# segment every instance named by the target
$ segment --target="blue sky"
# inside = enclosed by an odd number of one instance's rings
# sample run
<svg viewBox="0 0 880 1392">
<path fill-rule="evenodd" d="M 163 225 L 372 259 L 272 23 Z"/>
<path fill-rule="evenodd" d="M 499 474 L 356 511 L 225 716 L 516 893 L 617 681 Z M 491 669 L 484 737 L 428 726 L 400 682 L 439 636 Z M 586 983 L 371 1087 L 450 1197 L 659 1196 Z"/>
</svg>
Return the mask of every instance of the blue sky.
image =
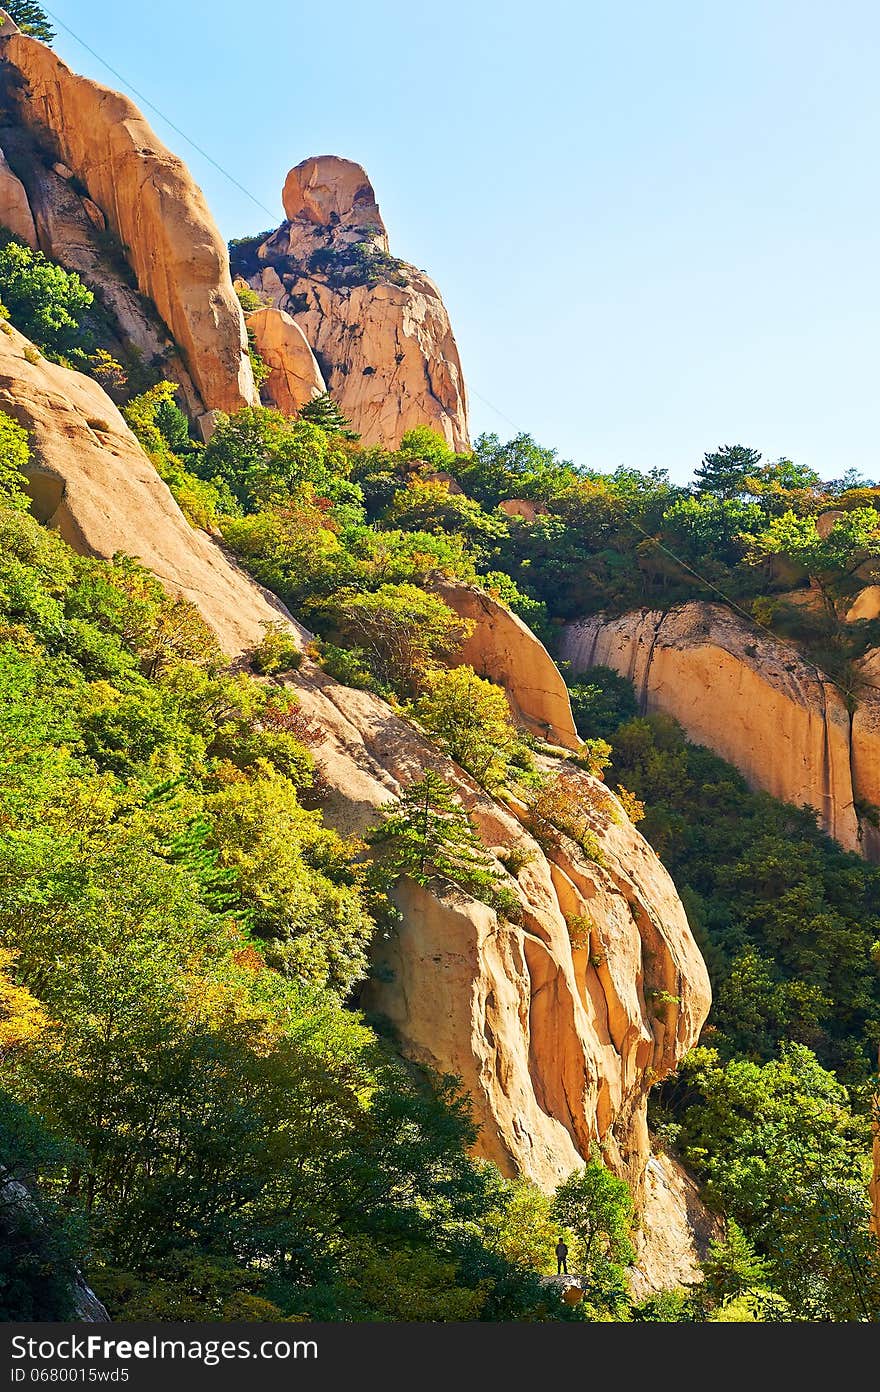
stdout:
<svg viewBox="0 0 880 1392">
<path fill-rule="evenodd" d="M 852 466 L 879 478 L 877 337 L 880 318 L 878 149 L 880 145 L 880 9 L 873 0 L 705 0 L 544 0 L 446 0 L 427 6 L 393 0 L 335 0 L 332 6 L 282 3 L 250 7 L 239 0 L 52 0 L 46 5 L 273 212 L 255 205 L 149 111 L 157 131 L 189 164 L 226 236 L 250 234 L 281 221 L 280 192 L 287 169 L 310 154 L 337 153 L 364 163 L 375 185 L 395 253 L 429 270 L 441 287 L 452 318 L 471 392 L 473 430 L 526 431 L 592 468 L 664 466 L 683 481 L 708 447 L 739 442 L 810 464 L 829 478 Z M 120 85 L 62 29 L 55 47 L 78 71 Z"/>
</svg>

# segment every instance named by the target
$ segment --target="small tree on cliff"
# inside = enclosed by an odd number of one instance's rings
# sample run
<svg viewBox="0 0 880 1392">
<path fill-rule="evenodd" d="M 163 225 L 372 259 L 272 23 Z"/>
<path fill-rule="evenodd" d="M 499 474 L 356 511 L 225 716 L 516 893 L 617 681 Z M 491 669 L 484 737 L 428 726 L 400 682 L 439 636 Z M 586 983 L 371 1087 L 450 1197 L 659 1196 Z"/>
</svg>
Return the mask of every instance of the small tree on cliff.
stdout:
<svg viewBox="0 0 880 1392">
<path fill-rule="evenodd" d="M 406 875 L 424 887 L 435 881 L 457 888 L 491 905 L 509 918 L 519 912 L 519 900 L 503 882 L 503 876 L 496 870 L 472 826 L 468 815 L 451 788 L 435 771 L 429 770 L 409 785 L 385 813 L 384 820 L 370 835 L 370 840 L 380 848 L 383 867 L 395 879 Z"/>
<path fill-rule="evenodd" d="M 0 8 L 4 9 L 22 32 L 50 45 L 55 37 L 55 33 L 42 6 L 33 0 L 4 0 Z"/>
</svg>

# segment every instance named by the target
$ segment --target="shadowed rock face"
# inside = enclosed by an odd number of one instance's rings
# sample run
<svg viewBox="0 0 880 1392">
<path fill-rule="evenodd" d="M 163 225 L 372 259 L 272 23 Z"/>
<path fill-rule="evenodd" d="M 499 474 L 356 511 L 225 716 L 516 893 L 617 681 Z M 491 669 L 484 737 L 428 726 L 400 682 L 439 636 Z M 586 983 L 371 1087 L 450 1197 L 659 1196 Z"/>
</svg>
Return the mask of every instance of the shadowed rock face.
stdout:
<svg viewBox="0 0 880 1392">
<path fill-rule="evenodd" d="M 846 848 L 879 859 L 880 841 L 874 828 L 859 822 L 855 802 L 880 803 L 880 705 L 876 691 L 863 690 L 852 718 L 842 691 L 793 647 L 755 629 L 723 606 L 690 602 L 667 612 L 639 610 L 615 619 L 600 614 L 566 627 L 560 652 L 577 674 L 597 665 L 608 665 L 633 682 L 643 711 L 662 711 L 678 719 L 690 739 L 705 745 L 736 766 L 753 785 L 787 802 L 816 808 L 821 826 Z"/>
<path fill-rule="evenodd" d="M 89 197 L 122 243 L 141 292 L 150 298 L 181 352 L 206 408 L 232 412 L 257 400 L 241 310 L 232 286 L 226 248 L 202 195 L 184 164 L 164 146 L 128 98 L 72 72 L 49 47 L 17 32 L 0 41 L 0 53 L 24 79 L 13 91 L 21 123 L 47 137 L 67 167 L 87 188 Z"/>
<path fill-rule="evenodd" d="M 387 235 L 372 187 L 362 166 L 330 155 L 305 160 L 289 173 L 283 192 L 288 220 L 257 249 L 256 261 L 244 271 L 251 286 L 296 320 L 316 356 L 328 388 L 366 444 L 397 445 L 405 432 L 416 425 L 431 425 L 457 450 L 469 448 L 465 387 L 457 346 L 438 288 L 421 270 L 389 257 Z"/>
</svg>

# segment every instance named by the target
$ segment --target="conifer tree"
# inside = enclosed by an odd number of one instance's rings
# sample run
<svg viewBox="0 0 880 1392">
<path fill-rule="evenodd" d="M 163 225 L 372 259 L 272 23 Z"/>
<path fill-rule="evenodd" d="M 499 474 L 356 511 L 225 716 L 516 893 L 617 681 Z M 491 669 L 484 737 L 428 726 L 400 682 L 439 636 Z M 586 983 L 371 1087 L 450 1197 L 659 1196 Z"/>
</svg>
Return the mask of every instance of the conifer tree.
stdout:
<svg viewBox="0 0 880 1392">
<path fill-rule="evenodd" d="M 23 33 L 40 40 L 50 45 L 55 37 L 55 33 L 42 6 L 34 0 L 3 0 L 1 8 L 5 9 L 9 16 Z"/>
<path fill-rule="evenodd" d="M 704 453 L 702 465 L 695 472 L 695 487 L 698 492 L 713 494 L 722 498 L 732 498 L 742 492 L 746 478 L 755 474 L 761 459 L 761 452 L 740 445 L 719 447 L 716 451 Z"/>
<path fill-rule="evenodd" d="M 329 393 L 325 392 L 303 406 L 299 413 L 299 418 L 317 425 L 330 434 L 340 434 L 347 439 L 353 441 L 360 439 L 359 434 L 351 429 L 350 423 Z"/>
<path fill-rule="evenodd" d="M 427 770 L 420 778 L 409 785 L 387 812 L 383 821 L 370 835 L 371 842 L 382 847 L 383 868 L 394 877 L 407 876 L 423 886 L 440 880 L 490 904 L 507 917 L 515 917 L 519 911 L 518 899 L 503 882 L 503 876 L 492 867 L 491 860 L 474 830 L 467 813 L 448 784 L 434 770 Z"/>
</svg>

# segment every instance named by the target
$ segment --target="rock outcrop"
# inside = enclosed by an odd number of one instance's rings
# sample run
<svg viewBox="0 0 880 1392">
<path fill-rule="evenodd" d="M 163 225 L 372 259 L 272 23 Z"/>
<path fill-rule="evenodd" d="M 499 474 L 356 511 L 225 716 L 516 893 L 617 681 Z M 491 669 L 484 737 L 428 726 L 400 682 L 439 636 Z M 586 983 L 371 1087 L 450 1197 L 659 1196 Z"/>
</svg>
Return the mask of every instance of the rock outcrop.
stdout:
<svg viewBox="0 0 880 1392">
<path fill-rule="evenodd" d="M 787 802 L 815 807 L 821 825 L 847 849 L 873 854 L 869 827 L 860 826 L 856 802 L 880 802 L 880 713 L 868 692 L 852 720 L 843 693 L 830 679 L 792 647 L 756 629 L 722 606 L 693 602 L 666 612 L 639 610 L 614 619 L 598 615 L 566 627 L 560 652 L 577 674 L 602 663 L 633 681 L 643 711 L 663 711 L 677 718 L 691 740 L 707 746 L 740 769 L 751 784 Z"/>
<path fill-rule="evenodd" d="M 230 656 L 239 656 L 259 643 L 268 623 L 291 620 L 279 602 L 255 585 L 209 536 L 190 527 L 110 398 L 94 380 L 41 359 L 23 337 L 12 329 L 0 335 L 0 407 L 29 430 L 33 461 L 29 482 L 35 514 L 80 552 L 108 558 L 121 550 L 140 559 L 171 591 L 196 603 Z"/>
<path fill-rule="evenodd" d="M 569 842 L 545 853 L 521 824 L 516 808 L 499 805 L 375 696 L 341 687 L 319 670 L 304 668 L 295 683 L 304 707 L 327 735 L 321 750 L 322 773 L 329 790 L 324 815 L 346 832 L 361 832 L 376 819 L 377 810 L 428 767 L 457 786 L 486 845 L 497 851 L 515 846 L 528 860 L 517 876 L 523 922 L 504 921 L 485 905 L 461 895 L 438 896 L 404 880 L 396 894 L 402 925 L 377 948 L 381 970 L 367 988 L 364 1004 L 392 1020 L 405 1053 L 425 1065 L 463 1077 L 481 1128 L 478 1149 L 508 1174 L 523 1173 L 549 1189 L 602 1139 L 610 1162 L 641 1192 L 649 1149 L 644 1107 L 650 1086 L 669 1071 L 696 1039 L 709 1006 L 708 979 L 672 882 L 656 856 L 603 785 L 580 774 L 596 796 L 590 821 L 601 844 L 602 864 L 588 860 Z"/>
<path fill-rule="evenodd" d="M 814 806 L 828 829 L 851 847 L 857 838 L 849 764 L 849 716 L 837 689 L 793 650 L 760 633 L 723 607 L 693 602 L 667 612 L 639 610 L 616 619 L 598 615 L 567 627 L 560 650 L 577 674 L 602 663 L 632 680 L 643 711 L 660 710 L 677 718 L 693 741 L 705 744 L 739 767 L 750 781 L 789 802 Z"/>
<path fill-rule="evenodd" d="M 37 245 L 36 231 L 26 191 L 24 186 L 9 166 L 4 152 L 0 148 L 0 226 L 12 232 L 15 237 L 35 249 Z"/>
<path fill-rule="evenodd" d="M 14 101 L 22 124 L 45 140 L 84 187 L 120 241 L 141 292 L 150 299 L 182 354 L 206 409 L 232 411 L 258 400 L 249 360 L 243 316 L 231 283 L 227 251 L 204 199 L 183 162 L 163 145 L 134 104 L 126 97 L 72 71 L 48 46 L 17 32 L 2 39 L 1 54 L 21 80 L 7 83 L 8 99 Z"/>
<path fill-rule="evenodd" d="M 518 616 L 480 589 L 439 578 L 434 584 L 437 593 L 459 616 L 472 622 L 473 630 L 454 659 L 453 665 L 469 665 L 480 675 L 505 688 L 514 718 L 539 738 L 572 750 L 580 744 L 572 713 L 568 690 L 560 673 L 546 649 L 531 630 Z"/>
<path fill-rule="evenodd" d="M 296 320 L 315 354 L 328 389 L 365 443 L 395 446 L 407 430 L 418 425 L 431 425 L 458 451 L 469 448 L 465 387 L 458 351 L 446 310 L 436 286 L 421 270 L 389 257 L 387 236 L 371 184 L 361 166 L 333 155 L 306 160 L 289 173 L 283 193 L 288 220 L 259 247 L 249 265 L 237 267 L 251 285 Z"/>
<path fill-rule="evenodd" d="M 628 1276 L 629 1289 L 636 1301 L 648 1298 L 652 1293 L 697 1283 L 702 1280 L 702 1266 L 712 1240 L 722 1235 L 722 1223 L 702 1203 L 697 1186 L 684 1169 L 668 1154 L 651 1155 L 646 1165 L 644 1197 L 640 1223 L 634 1234 L 636 1261 Z"/>
<path fill-rule="evenodd" d="M 271 372 L 263 385 L 262 394 L 267 401 L 287 415 L 296 415 L 303 406 L 327 390 L 316 360 L 299 325 L 286 312 L 266 306 L 247 315 L 247 327 L 253 334 L 258 353 Z"/>
</svg>

